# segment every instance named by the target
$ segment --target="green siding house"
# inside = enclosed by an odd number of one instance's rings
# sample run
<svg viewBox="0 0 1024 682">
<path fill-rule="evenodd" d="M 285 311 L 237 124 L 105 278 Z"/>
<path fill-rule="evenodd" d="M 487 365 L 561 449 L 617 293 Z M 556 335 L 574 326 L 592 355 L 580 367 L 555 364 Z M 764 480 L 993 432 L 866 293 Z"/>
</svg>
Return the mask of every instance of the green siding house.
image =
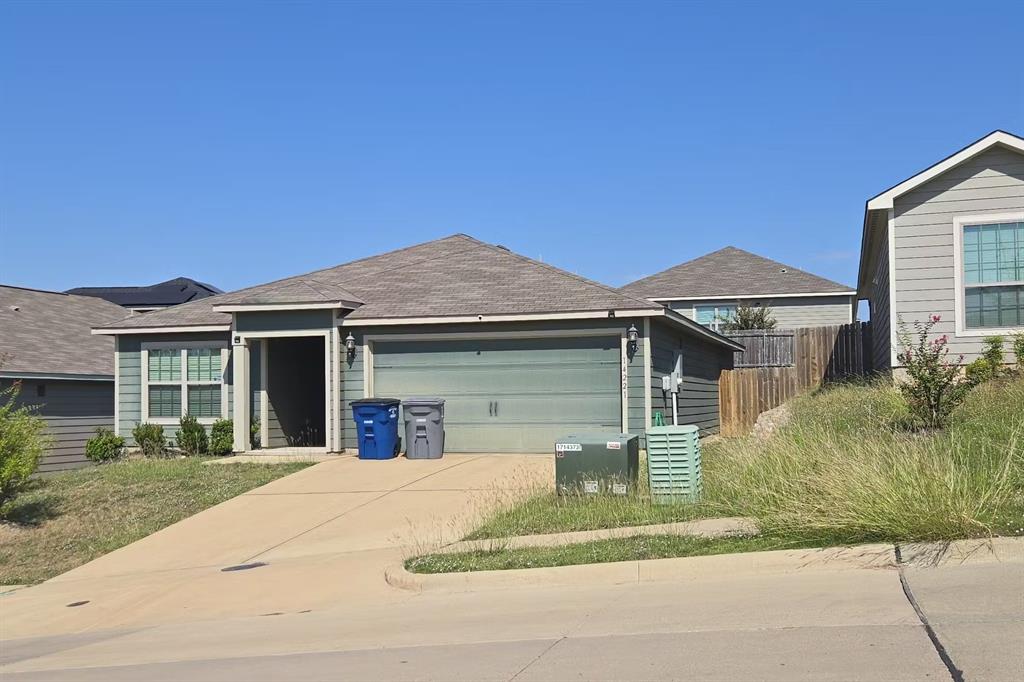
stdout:
<svg viewBox="0 0 1024 682">
<path fill-rule="evenodd" d="M 331 268 L 128 318 L 93 330 L 94 334 L 115 336 L 116 421 L 119 433 L 129 439 L 137 422 L 160 422 L 171 434 L 183 412 L 194 415 L 204 424 L 223 417 L 235 420 L 235 451 L 250 451 L 250 424 L 257 420 L 261 448 L 306 448 L 336 453 L 357 448 L 349 403 L 365 397 L 437 396 L 446 399 L 446 450 L 452 452 L 549 452 L 556 437 L 576 430 L 643 433 L 658 410 L 672 420 L 672 402 L 661 376 L 674 375 L 679 387 L 676 404 L 679 422 L 697 424 L 705 434 L 718 431 L 718 373 L 730 367 L 737 344 L 665 307 L 465 236 L 456 235 Z"/>
</svg>

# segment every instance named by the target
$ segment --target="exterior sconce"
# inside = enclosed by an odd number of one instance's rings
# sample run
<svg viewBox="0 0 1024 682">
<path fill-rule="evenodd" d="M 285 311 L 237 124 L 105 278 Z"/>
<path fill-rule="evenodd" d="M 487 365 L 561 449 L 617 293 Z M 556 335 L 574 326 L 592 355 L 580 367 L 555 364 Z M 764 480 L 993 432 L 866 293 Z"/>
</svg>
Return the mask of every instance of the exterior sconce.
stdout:
<svg viewBox="0 0 1024 682">
<path fill-rule="evenodd" d="M 350 362 L 355 357 L 356 351 L 356 341 L 354 337 L 350 331 L 344 341 L 346 350 L 347 358 Z"/>
<path fill-rule="evenodd" d="M 627 331 L 627 335 L 628 349 L 631 355 L 637 353 L 638 345 L 639 333 L 634 324 L 631 324 Z"/>
</svg>

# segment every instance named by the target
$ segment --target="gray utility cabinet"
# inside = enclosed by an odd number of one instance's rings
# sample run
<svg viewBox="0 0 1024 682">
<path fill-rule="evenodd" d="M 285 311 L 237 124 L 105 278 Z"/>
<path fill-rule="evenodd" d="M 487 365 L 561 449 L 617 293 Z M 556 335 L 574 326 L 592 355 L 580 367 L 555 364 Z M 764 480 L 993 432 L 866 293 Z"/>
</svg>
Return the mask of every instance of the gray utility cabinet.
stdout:
<svg viewBox="0 0 1024 682">
<path fill-rule="evenodd" d="M 560 494 L 594 494 L 603 493 L 626 494 L 635 492 L 639 469 L 639 436 L 622 433 L 586 433 L 569 435 L 558 439 L 555 444 L 555 460 L 556 488 Z"/>
<path fill-rule="evenodd" d="M 406 458 L 411 459 L 437 459 L 443 456 L 445 435 L 444 426 L 444 400 L 437 398 L 410 398 L 402 402 L 405 434 Z"/>
</svg>

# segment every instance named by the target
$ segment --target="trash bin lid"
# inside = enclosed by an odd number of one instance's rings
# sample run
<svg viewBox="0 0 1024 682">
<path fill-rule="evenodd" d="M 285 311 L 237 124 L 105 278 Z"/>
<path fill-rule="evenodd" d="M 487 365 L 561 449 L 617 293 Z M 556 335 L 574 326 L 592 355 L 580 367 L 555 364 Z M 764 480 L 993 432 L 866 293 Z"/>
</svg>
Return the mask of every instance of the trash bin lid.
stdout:
<svg viewBox="0 0 1024 682">
<path fill-rule="evenodd" d="M 431 397 L 412 397 L 402 401 L 402 404 L 408 406 L 444 406 L 445 400 L 441 398 Z"/>
<path fill-rule="evenodd" d="M 386 407 L 399 405 L 401 401 L 394 398 L 365 398 L 363 399 L 356 400 L 349 403 L 353 406 L 370 405 Z"/>
</svg>

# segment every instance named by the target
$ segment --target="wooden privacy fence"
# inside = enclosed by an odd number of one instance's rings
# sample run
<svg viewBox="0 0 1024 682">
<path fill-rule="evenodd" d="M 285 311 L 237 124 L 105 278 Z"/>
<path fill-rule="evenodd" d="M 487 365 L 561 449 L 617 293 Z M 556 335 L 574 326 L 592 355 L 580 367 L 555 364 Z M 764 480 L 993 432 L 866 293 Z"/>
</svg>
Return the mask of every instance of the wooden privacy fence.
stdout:
<svg viewBox="0 0 1024 682">
<path fill-rule="evenodd" d="M 745 351 L 734 352 L 734 368 L 759 367 L 786 367 L 794 364 L 794 330 L 747 330 L 725 334 L 731 339 L 745 346 Z"/>
<path fill-rule="evenodd" d="M 721 433 L 726 436 L 742 435 L 750 431 L 760 414 L 826 382 L 856 376 L 864 376 L 871 372 L 871 323 L 856 322 L 850 324 L 764 332 L 739 332 L 726 335 L 739 341 L 747 350 L 736 353 L 733 370 L 722 370 L 719 383 Z M 788 365 L 780 364 L 787 359 Z"/>
</svg>

